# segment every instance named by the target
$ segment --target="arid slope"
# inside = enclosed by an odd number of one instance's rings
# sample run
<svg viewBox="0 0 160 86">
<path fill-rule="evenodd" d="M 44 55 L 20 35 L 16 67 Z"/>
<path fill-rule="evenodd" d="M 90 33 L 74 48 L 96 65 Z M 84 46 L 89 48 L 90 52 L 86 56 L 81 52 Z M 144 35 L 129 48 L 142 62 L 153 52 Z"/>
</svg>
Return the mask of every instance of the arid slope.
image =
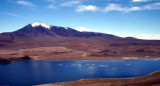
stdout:
<svg viewBox="0 0 160 86">
<path fill-rule="evenodd" d="M 3 58 L 14 58 L 26 56 L 29 56 L 35 59 L 43 59 L 60 60 L 58 59 L 65 60 L 115 60 L 136 59 L 156 59 L 160 57 L 160 40 L 144 40 L 138 39 L 131 37 L 124 38 L 109 34 L 93 32 L 80 32 L 72 28 L 64 27 L 53 26 L 49 25 L 50 27 L 51 28 L 47 28 L 43 26 L 44 24 L 33 27 L 32 24 L 29 24 L 24 27 L 18 30 L 13 32 L 5 33 L 0 34 L 0 57 Z"/>
<path fill-rule="evenodd" d="M 67 82 L 57 83 L 53 84 L 39 85 L 37 86 L 160 86 L 160 72 L 156 72 L 145 76 L 135 78 L 121 79 L 87 79 L 75 81 Z"/>
</svg>

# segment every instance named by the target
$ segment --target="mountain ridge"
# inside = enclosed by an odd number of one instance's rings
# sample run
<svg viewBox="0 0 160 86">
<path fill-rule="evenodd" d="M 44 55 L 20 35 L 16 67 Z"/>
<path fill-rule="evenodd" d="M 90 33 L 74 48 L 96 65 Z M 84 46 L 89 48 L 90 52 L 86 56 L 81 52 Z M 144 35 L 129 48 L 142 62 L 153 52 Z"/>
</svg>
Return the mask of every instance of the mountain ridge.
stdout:
<svg viewBox="0 0 160 86">
<path fill-rule="evenodd" d="M 53 37 L 58 35 L 59 36 L 69 37 L 73 36 L 78 37 L 86 37 L 99 36 L 114 37 L 118 37 L 118 36 L 113 35 L 104 33 L 92 32 L 84 32 L 86 31 L 82 32 L 78 31 L 75 29 L 67 27 L 54 26 L 39 22 L 35 22 L 31 24 L 29 24 L 18 30 L 13 32 L 1 33 L 2 35 L 3 33 L 2 37 L 5 33 L 6 34 L 9 36 L 9 35 L 13 38 L 19 38 L 32 37 L 41 36 L 39 35 L 51 36 Z M 119 38 L 123 38 L 121 37 L 119 37 Z"/>
<path fill-rule="evenodd" d="M 38 59 L 65 60 L 96 60 L 115 60 L 134 59 L 142 59 L 159 58 L 160 54 L 160 40 L 147 40 L 137 39 L 132 37 L 128 37 L 124 38 L 120 37 L 110 34 L 91 32 L 81 32 L 76 30 L 72 28 L 66 27 L 53 26 L 41 23 L 35 23 L 35 25 L 29 24 L 18 30 L 13 32 L 3 33 L 0 34 L 0 57 L 10 58 L 12 57 L 16 58 L 18 57 L 29 56 Z"/>
<path fill-rule="evenodd" d="M 23 27 L 22 28 L 12 32 L 8 32 L 0 33 L 0 35 L 3 34 L 2 36 L 3 38 L 3 35 L 7 34 L 9 37 L 9 33 L 11 37 L 14 38 L 14 37 L 16 38 L 23 37 L 21 38 L 25 37 L 23 38 L 31 37 L 35 37 L 41 35 L 45 35 L 43 34 L 48 35 L 54 37 L 55 35 L 58 36 L 56 35 L 68 37 L 74 36 L 77 37 L 87 37 L 100 36 L 113 37 L 122 39 L 131 40 L 141 40 L 143 39 L 139 39 L 132 37 L 122 37 L 110 34 L 98 32 L 82 31 L 82 32 L 77 30 L 73 28 L 67 27 L 55 26 L 43 23 L 44 22 L 36 22 L 38 21 L 34 22 Z"/>
</svg>

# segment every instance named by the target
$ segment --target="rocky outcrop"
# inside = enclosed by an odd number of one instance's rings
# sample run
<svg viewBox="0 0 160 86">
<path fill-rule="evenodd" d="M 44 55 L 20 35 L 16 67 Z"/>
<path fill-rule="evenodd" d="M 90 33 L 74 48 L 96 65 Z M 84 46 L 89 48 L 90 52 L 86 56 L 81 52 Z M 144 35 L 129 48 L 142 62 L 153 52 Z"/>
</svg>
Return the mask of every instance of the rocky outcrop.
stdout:
<svg viewBox="0 0 160 86">
<path fill-rule="evenodd" d="M 7 64 L 13 62 L 9 59 L 3 58 L 0 58 L 0 64 Z"/>
<path fill-rule="evenodd" d="M 32 60 L 32 58 L 28 56 L 24 56 L 24 57 L 10 58 L 1 58 L 0 56 L 0 64 L 8 64 L 12 62 L 19 61 L 25 61 Z"/>
<path fill-rule="evenodd" d="M 8 58 L 12 61 L 25 61 L 32 60 L 32 58 L 28 56 L 24 56 L 24 57 L 12 58 Z"/>
</svg>

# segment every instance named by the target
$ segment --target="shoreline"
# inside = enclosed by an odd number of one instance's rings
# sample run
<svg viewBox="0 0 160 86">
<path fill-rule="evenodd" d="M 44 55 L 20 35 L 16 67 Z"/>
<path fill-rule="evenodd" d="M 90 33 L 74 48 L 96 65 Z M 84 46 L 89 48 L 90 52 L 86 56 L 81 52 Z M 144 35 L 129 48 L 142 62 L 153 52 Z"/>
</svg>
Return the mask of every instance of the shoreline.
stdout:
<svg viewBox="0 0 160 86">
<path fill-rule="evenodd" d="M 153 72 L 143 76 L 130 78 L 99 78 L 83 79 L 72 81 L 65 82 L 51 83 L 47 84 L 35 85 L 36 86 L 129 86 L 127 85 L 136 86 L 159 86 L 160 84 L 160 71 L 157 71 Z M 107 83 L 109 85 L 104 85 Z"/>
<path fill-rule="evenodd" d="M 7 59 L 9 58 L 6 59 L 4 58 L 0 58 L 0 64 L 9 64 L 14 62 L 25 61 L 35 61 L 39 60 L 44 61 L 132 61 L 136 60 L 134 61 L 139 60 L 160 60 L 160 58 L 150 59 L 127 59 L 113 60 L 96 60 L 82 59 L 61 59 L 63 60 L 55 59 L 35 59 L 30 57 L 31 58 L 28 58 L 29 56 L 26 58 L 28 59 L 24 59 L 25 55 L 24 57 L 12 58 Z M 6 60 L 4 61 L 5 62 L 1 61 L 1 59 L 5 59 Z M 128 58 L 129 58 L 129 57 L 128 56 Z"/>
<path fill-rule="evenodd" d="M 151 84 L 153 79 L 153 83 L 155 83 L 155 80 L 157 84 L 157 79 L 160 83 L 160 70 L 159 71 L 155 71 L 151 73 L 149 73 L 145 75 L 136 77 L 122 78 L 90 78 L 82 79 L 74 81 L 60 82 L 53 83 L 51 84 L 37 85 L 38 86 L 93 86 L 91 85 L 87 85 L 89 81 L 90 83 L 88 84 L 97 84 L 98 82 L 98 85 L 92 85 L 95 86 L 120 86 L 118 85 L 111 85 L 114 84 L 119 84 L 119 82 L 124 82 L 126 84 L 131 84 L 132 82 L 132 80 L 136 82 L 137 84 L 137 82 L 140 83 L 142 82 L 150 83 L 150 81 L 144 81 L 147 80 L 151 80 Z M 98 60 L 48 60 L 42 59 L 44 60 L 40 59 L 32 59 L 30 60 L 24 60 L 27 61 L 100 61 Z M 136 60 L 134 61 L 139 60 L 158 60 L 156 59 L 135 59 L 133 60 L 132 61 Z M 110 85 L 99 85 L 99 83 L 101 84 L 105 84 L 105 82 L 112 84 Z M 81 85 L 81 83 L 86 83 L 86 85 Z M 151 85 L 141 85 L 144 86 L 153 86 Z M 75 84 L 77 85 L 68 85 L 68 84 L 72 83 L 70 84 Z M 142 78 L 144 78 L 142 77 L 148 77 L 144 79 L 140 79 Z M 122 86 L 129 86 L 127 85 L 119 85 Z M 130 61 L 128 60 L 122 60 L 125 61 Z M 138 85 L 132 85 L 135 86 L 140 86 Z M 156 76 L 151 76 L 154 75 L 157 74 Z M 119 61 L 121 60 L 117 60 L 115 61 Z M 13 62 L 17 62 L 19 61 L 15 61 Z M 160 84 L 159 82 L 158 84 L 160 85 Z M 140 80 L 141 82 L 138 81 Z M 104 60 L 103 62 L 105 62 Z M 76 84 L 77 82 L 78 84 Z M 142 83 L 144 84 L 146 83 Z M 113 83 L 114 82 L 116 83 Z M 127 83 L 128 82 L 130 83 Z"/>
<path fill-rule="evenodd" d="M 26 61 L 33 60 L 31 57 L 27 56 L 22 56 L 24 57 L 11 58 L 1 58 L 0 56 L 0 64 L 9 64 L 13 62 Z"/>
<path fill-rule="evenodd" d="M 86 59 L 32 59 L 35 60 L 41 60 L 54 61 L 70 61 L 68 60 L 73 61 L 83 61 L 81 60 L 86 61 L 124 61 L 137 60 L 160 60 L 160 58 L 156 58 L 144 59 L 146 58 L 142 59 L 137 59 L 139 58 L 135 59 L 126 59 L 112 60 L 98 60 L 92 59 L 94 60 Z M 115 57 L 111 57 L 109 58 L 113 58 Z M 129 56 L 128 58 L 130 58 Z M 92 57 L 91 56 L 91 58 L 92 58 Z M 96 58 L 97 58 L 97 57 L 96 56 Z"/>
</svg>

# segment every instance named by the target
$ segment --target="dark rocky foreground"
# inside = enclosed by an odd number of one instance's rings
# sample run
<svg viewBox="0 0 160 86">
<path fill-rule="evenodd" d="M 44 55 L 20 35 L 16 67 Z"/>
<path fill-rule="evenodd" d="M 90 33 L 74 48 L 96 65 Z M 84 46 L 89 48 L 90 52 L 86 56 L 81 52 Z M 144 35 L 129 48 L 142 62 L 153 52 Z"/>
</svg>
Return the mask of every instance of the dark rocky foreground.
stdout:
<svg viewBox="0 0 160 86">
<path fill-rule="evenodd" d="M 156 72 L 155 72 L 145 76 L 135 78 L 121 79 L 87 79 L 75 81 L 67 82 L 57 83 L 53 84 L 39 85 L 40 86 L 160 86 L 160 71 Z"/>
<path fill-rule="evenodd" d="M 15 61 L 25 61 L 32 60 L 32 58 L 28 56 L 24 56 L 24 57 L 11 58 L 1 58 L 0 56 L 0 64 L 8 64 Z"/>
</svg>

